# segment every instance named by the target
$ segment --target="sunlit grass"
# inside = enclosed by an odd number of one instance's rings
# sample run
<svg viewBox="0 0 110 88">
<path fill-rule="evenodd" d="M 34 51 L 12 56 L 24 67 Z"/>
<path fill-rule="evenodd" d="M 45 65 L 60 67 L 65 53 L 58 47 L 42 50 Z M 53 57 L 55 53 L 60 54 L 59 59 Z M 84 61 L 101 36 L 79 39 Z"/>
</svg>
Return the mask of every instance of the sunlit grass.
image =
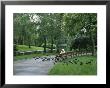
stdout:
<svg viewBox="0 0 110 88">
<path fill-rule="evenodd" d="M 39 47 L 31 46 L 31 48 L 28 47 L 30 46 L 24 45 L 17 45 L 17 50 L 20 51 L 29 51 L 40 50 L 44 50 L 44 48 L 43 47 Z"/>
<path fill-rule="evenodd" d="M 77 57 L 70 59 L 68 59 L 62 62 L 57 63 L 49 72 L 49 75 L 96 75 L 97 73 L 97 66 L 96 57 L 94 56 L 79 56 L 81 57 Z M 78 64 L 72 63 L 74 64 L 67 62 L 70 61 L 74 60 L 75 59 L 80 60 L 76 63 Z M 92 63 L 88 64 L 85 64 L 89 61 L 92 60 L 93 60 Z M 80 65 L 80 63 L 81 62 L 84 64 Z M 64 63 L 65 62 L 67 63 Z"/>
</svg>

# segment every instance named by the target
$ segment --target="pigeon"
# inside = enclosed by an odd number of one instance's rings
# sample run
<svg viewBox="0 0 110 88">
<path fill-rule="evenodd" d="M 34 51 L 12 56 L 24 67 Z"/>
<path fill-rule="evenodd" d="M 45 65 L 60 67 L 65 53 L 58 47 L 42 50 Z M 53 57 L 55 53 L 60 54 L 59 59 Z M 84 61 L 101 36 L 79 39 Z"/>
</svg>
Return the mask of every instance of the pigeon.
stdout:
<svg viewBox="0 0 110 88">
<path fill-rule="evenodd" d="M 33 57 L 34 60 L 36 57 Z"/>
<path fill-rule="evenodd" d="M 91 61 L 87 62 L 85 63 L 87 64 L 91 64 Z"/>
<path fill-rule="evenodd" d="M 50 60 L 50 58 L 47 58 L 47 60 Z"/>
<path fill-rule="evenodd" d="M 69 64 L 66 62 L 62 62 L 67 65 Z"/>
<path fill-rule="evenodd" d="M 45 61 L 45 59 L 42 59 L 42 61 Z"/>
<path fill-rule="evenodd" d="M 54 60 L 54 58 L 51 58 L 51 60 Z"/>
<path fill-rule="evenodd" d="M 74 63 L 77 64 L 77 62 L 73 60 Z"/>
<path fill-rule="evenodd" d="M 80 65 L 83 65 L 83 62 L 80 62 Z"/>
<path fill-rule="evenodd" d="M 41 58 L 39 57 L 35 57 L 35 60 Z"/>
<path fill-rule="evenodd" d="M 93 62 L 92 58 L 91 61 L 92 62 Z"/>
<path fill-rule="evenodd" d="M 34 56 L 33 58 L 35 58 Z"/>
<path fill-rule="evenodd" d="M 73 64 L 72 60 L 71 62 L 70 60 L 69 62 Z"/>
<path fill-rule="evenodd" d="M 77 60 L 76 58 L 75 60 Z"/>
</svg>

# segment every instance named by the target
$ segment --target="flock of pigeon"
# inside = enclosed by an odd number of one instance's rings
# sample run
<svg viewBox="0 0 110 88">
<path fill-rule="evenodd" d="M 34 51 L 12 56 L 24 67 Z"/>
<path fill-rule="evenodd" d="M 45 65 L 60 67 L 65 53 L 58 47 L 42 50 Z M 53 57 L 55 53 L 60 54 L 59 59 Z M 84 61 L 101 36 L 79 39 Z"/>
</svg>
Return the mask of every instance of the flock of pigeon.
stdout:
<svg viewBox="0 0 110 88">
<path fill-rule="evenodd" d="M 77 64 L 81 65 L 86 64 L 92 64 L 93 60 L 92 59 L 85 62 L 83 62 L 81 61 L 76 58 L 72 60 L 66 61 L 61 60 L 61 59 L 60 57 L 58 61 L 58 57 L 52 56 L 46 56 L 44 57 L 33 57 L 35 60 L 40 59 L 43 61 L 53 61 L 54 65 L 55 64 L 58 62 L 62 62 L 62 63 L 67 65 L 70 64 Z"/>
<path fill-rule="evenodd" d="M 40 59 L 43 61 L 46 61 L 55 60 L 55 57 L 47 56 L 48 57 L 44 56 L 46 57 L 33 57 L 35 60 Z"/>
<path fill-rule="evenodd" d="M 81 65 L 88 64 L 92 64 L 93 60 L 92 59 L 88 61 L 84 62 L 81 61 L 77 59 L 75 59 L 71 60 L 62 62 L 67 65 L 70 63 L 73 64 L 77 64 Z"/>
</svg>

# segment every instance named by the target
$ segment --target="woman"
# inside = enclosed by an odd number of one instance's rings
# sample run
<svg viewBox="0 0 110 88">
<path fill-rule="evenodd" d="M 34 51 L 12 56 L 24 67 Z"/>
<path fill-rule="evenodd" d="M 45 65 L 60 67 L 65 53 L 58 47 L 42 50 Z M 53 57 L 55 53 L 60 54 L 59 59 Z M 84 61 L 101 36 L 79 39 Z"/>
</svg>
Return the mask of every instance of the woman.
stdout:
<svg viewBox="0 0 110 88">
<path fill-rule="evenodd" d="M 63 48 L 60 53 L 61 54 L 65 53 L 65 50 Z"/>
</svg>

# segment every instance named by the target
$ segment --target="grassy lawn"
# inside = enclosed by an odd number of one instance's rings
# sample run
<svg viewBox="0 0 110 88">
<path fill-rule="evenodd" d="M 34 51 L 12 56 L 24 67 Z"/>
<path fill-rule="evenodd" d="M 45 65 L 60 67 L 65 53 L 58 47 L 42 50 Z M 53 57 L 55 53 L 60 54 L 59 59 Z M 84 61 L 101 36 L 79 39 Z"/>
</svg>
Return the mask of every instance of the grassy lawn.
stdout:
<svg viewBox="0 0 110 88">
<path fill-rule="evenodd" d="M 94 56 L 78 56 L 80 57 L 70 58 L 72 59 L 67 59 L 64 61 L 60 62 L 56 64 L 55 65 L 49 72 L 49 75 L 97 75 L 97 59 L 96 58 L 98 57 Z M 78 64 L 73 63 L 73 64 L 68 61 L 76 61 L 77 63 Z M 90 62 L 91 61 L 91 63 L 87 63 Z"/>
<path fill-rule="evenodd" d="M 56 53 L 45 53 L 41 52 L 43 53 L 36 54 L 22 55 L 20 55 L 14 56 L 14 60 L 28 59 L 32 59 L 32 57 L 43 56 L 50 55 L 54 55 Z M 30 46 L 24 45 L 17 45 L 17 50 L 20 51 L 28 51 L 41 50 L 43 51 L 45 49 L 43 47 L 39 47 L 31 46 L 31 48 L 28 47 Z M 47 49 L 48 51 L 48 48 Z"/>
<path fill-rule="evenodd" d="M 39 47 L 31 46 L 31 48 L 28 47 L 30 46 L 22 45 L 17 45 L 18 52 L 19 51 L 29 51 L 40 50 L 44 50 L 44 48 L 43 47 Z"/>
<path fill-rule="evenodd" d="M 34 54 L 26 55 L 14 56 L 14 60 L 18 60 L 27 59 L 32 59 L 34 57 L 38 57 L 50 55 L 55 55 L 55 53 L 46 53 L 44 54 Z"/>
</svg>

